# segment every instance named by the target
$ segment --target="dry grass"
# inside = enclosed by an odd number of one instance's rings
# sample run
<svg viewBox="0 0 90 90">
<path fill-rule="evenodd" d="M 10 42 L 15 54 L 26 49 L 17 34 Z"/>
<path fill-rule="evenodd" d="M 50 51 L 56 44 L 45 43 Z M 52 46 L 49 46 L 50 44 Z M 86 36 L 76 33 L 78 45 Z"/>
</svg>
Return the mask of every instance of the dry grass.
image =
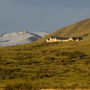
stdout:
<svg viewBox="0 0 90 90">
<path fill-rule="evenodd" d="M 84 20 L 77 23 L 63 28 L 55 31 L 56 32 L 52 32 L 52 33 L 48 35 L 43 38 L 42 38 L 37 42 L 45 42 L 47 38 L 51 37 L 49 36 L 53 36 L 66 37 L 83 37 L 85 41 L 86 40 L 90 40 L 90 19 L 86 19 L 88 20 Z"/>
</svg>

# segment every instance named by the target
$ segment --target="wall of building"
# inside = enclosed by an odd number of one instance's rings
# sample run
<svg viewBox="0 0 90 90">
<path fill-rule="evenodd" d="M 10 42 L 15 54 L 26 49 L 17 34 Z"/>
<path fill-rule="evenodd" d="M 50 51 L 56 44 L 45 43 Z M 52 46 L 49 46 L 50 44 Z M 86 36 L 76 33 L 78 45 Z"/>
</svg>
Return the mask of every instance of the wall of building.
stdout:
<svg viewBox="0 0 90 90">
<path fill-rule="evenodd" d="M 72 39 L 74 38 L 70 38 L 66 40 L 60 40 L 55 38 L 51 38 L 50 36 L 50 38 L 45 41 L 48 42 L 62 42 L 75 41 L 81 41 L 79 39 L 75 40 Z"/>
<path fill-rule="evenodd" d="M 48 41 L 48 38 L 46 42 L 67 42 L 71 40 L 67 39 L 69 40 L 61 40 L 54 38 L 52 39 L 51 37 Z"/>
</svg>

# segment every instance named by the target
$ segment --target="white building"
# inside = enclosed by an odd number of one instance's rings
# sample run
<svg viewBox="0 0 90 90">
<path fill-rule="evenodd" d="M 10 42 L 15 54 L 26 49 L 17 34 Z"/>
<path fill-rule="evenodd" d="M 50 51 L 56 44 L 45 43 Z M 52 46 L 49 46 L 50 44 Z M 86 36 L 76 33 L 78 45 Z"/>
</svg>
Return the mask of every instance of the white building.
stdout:
<svg viewBox="0 0 90 90">
<path fill-rule="evenodd" d="M 49 38 L 45 41 L 48 42 L 62 42 L 75 41 L 79 41 L 83 39 L 80 37 L 57 37 L 53 36 Z"/>
</svg>

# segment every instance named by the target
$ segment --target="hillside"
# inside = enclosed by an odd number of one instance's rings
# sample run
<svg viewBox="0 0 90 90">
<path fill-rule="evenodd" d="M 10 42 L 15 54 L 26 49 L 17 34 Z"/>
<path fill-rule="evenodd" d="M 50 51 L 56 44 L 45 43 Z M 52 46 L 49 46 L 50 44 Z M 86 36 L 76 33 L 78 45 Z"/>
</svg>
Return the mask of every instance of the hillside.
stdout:
<svg viewBox="0 0 90 90">
<path fill-rule="evenodd" d="M 55 31 L 56 32 L 52 32 L 52 33 L 48 35 L 43 38 L 42 38 L 38 41 L 42 42 L 45 42 L 47 38 L 51 37 L 49 36 L 53 36 L 66 37 L 83 37 L 84 40 L 90 40 L 90 19 L 86 19 L 88 20 L 84 20 L 77 23 L 63 28 Z"/>
<path fill-rule="evenodd" d="M 90 90 L 90 49 L 89 32 L 89 28 L 90 20 L 88 19 L 89 20 L 82 21 L 78 23 L 73 25 L 67 27 L 52 33 L 52 34 L 46 36 L 40 40 L 31 44 L 20 45 L 18 46 L 0 47 L 0 89 L 9 90 L 40 90 L 44 88 L 45 89 L 52 89 L 71 90 L 83 90 Z M 43 42 L 44 40 L 51 35 L 58 35 L 62 36 L 66 35 L 77 36 L 80 34 L 80 36 L 86 34 L 87 31 L 88 35 L 86 36 L 82 36 L 84 37 L 84 41 L 76 42 L 60 42 L 50 43 Z M 80 27 L 82 27 L 82 32 L 80 28 Z M 42 41 L 43 43 L 42 43 L 38 41 Z M 79 34 L 77 33 L 76 32 L 79 32 Z M 76 27 L 75 29 L 75 25 L 76 25 Z M 89 27 L 88 28 L 88 29 L 85 28 Z M 74 31 L 76 31 L 75 32 L 71 32 Z M 76 29 L 77 28 L 78 28 L 78 30 Z M 73 29 L 72 31 L 70 30 Z"/>
<path fill-rule="evenodd" d="M 5 33 L 1 35 L 0 36 L 0 47 L 3 46 L 12 46 L 24 44 L 29 43 L 31 43 L 37 40 L 38 40 L 48 34 L 49 33 L 41 32 L 36 32 L 30 33 L 25 30 L 20 32 L 19 32 Z"/>
<path fill-rule="evenodd" d="M 67 42 L 67 44 L 65 43 L 52 43 L 34 44 L 29 44 L 18 46 L 10 47 L 6 47 L 0 48 L 0 86 L 6 90 L 18 90 L 22 88 L 24 89 L 22 90 L 41 90 L 41 88 L 63 88 L 63 90 L 66 88 L 70 90 L 74 90 L 75 88 L 80 89 L 78 88 L 90 90 L 90 42 L 86 42 L 82 41 L 84 42 Z"/>
</svg>

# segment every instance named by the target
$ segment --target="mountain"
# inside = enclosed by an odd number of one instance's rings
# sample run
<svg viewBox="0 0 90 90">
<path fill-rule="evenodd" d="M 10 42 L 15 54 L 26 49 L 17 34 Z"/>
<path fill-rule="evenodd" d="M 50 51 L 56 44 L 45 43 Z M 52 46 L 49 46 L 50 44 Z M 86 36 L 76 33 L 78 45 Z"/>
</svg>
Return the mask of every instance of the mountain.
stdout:
<svg viewBox="0 0 90 90">
<path fill-rule="evenodd" d="M 14 32 L 10 33 L 5 33 L 1 35 L 0 36 L 0 46 L 10 46 L 23 44 L 27 43 L 31 43 L 41 38 L 47 34 L 49 33 L 41 32 L 37 33 L 39 32 L 34 33 L 30 33 L 26 31 L 21 31 L 23 32 L 17 32 L 19 33 Z"/>
<path fill-rule="evenodd" d="M 46 32 L 33 32 L 33 33 L 42 37 L 46 36 L 47 35 L 49 34 Z"/>
<path fill-rule="evenodd" d="M 17 42 L 27 41 L 27 38 L 29 38 L 31 42 L 31 37 L 33 40 L 33 37 L 41 38 L 41 39 L 31 44 L 27 44 L 9 47 L 0 47 L 0 87 L 4 87 L 2 88 L 6 90 L 22 90 L 23 87 L 23 90 L 34 90 L 49 89 L 68 90 L 90 90 L 90 40 L 89 42 L 90 33 L 89 35 L 90 29 L 90 20 L 88 19 L 75 24 L 69 26 L 52 33 L 50 35 L 46 35 L 46 36 L 42 38 L 35 33 L 29 33 L 25 31 L 17 33 L 10 33 L 1 35 L 1 37 L 3 41 L 3 43 L 7 44 L 5 43 L 12 41 L 14 44 L 14 41 Z M 53 35 L 66 37 L 67 36 L 71 36 L 69 37 L 76 36 L 82 36 L 84 39 L 84 41 L 80 42 L 64 42 L 56 43 L 58 42 L 52 43 L 47 43 L 45 41 L 47 37 L 53 36 Z M 45 43 L 41 43 L 41 42 L 45 42 Z M 11 41 L 6 41 L 9 40 Z"/>
<path fill-rule="evenodd" d="M 45 42 L 47 38 L 49 38 L 51 36 L 66 37 L 81 37 L 85 40 L 90 40 L 90 19 L 86 19 L 86 20 L 81 21 L 77 23 L 71 25 L 63 28 L 55 31 L 56 32 L 53 32 L 50 34 L 46 36 L 39 40 L 41 42 Z"/>
</svg>

